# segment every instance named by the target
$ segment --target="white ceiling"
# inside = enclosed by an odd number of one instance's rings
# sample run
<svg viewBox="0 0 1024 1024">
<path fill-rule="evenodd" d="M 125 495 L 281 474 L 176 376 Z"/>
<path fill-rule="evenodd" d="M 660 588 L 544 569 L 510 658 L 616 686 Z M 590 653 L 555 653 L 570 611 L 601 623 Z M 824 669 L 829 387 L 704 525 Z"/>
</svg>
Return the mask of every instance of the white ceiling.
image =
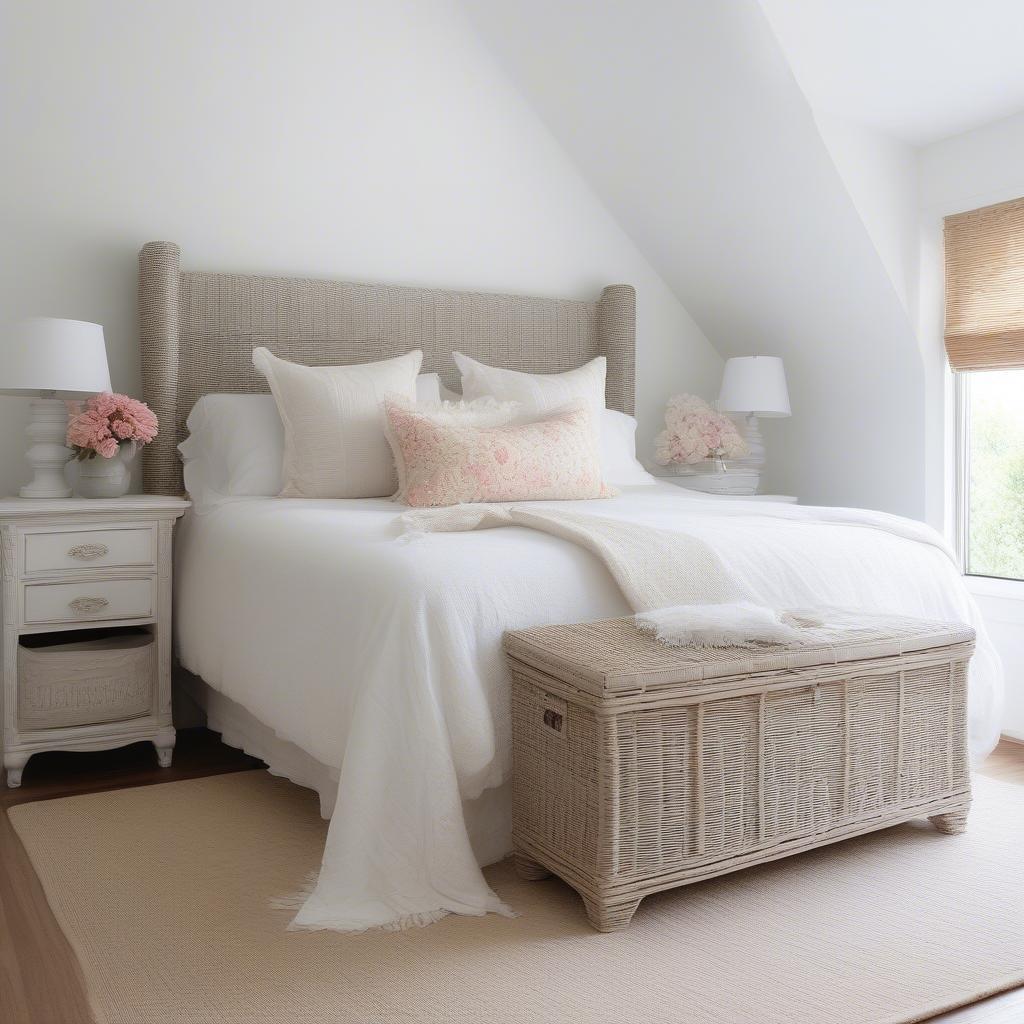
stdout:
<svg viewBox="0 0 1024 1024">
<path fill-rule="evenodd" d="M 1024 3 L 1019 0 L 759 0 L 813 109 L 854 120 L 915 145 L 924 145 L 1024 110 Z"/>
</svg>

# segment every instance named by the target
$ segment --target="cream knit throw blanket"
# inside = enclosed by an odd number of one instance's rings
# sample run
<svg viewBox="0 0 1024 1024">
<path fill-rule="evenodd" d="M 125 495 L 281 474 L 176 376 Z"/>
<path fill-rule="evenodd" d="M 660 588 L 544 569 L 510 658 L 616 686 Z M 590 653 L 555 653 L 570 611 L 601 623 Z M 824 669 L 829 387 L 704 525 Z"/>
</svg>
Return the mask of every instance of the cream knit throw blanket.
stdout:
<svg viewBox="0 0 1024 1024">
<path fill-rule="evenodd" d="M 506 505 L 475 504 L 409 511 L 400 518 L 407 538 L 430 532 L 456 532 L 518 525 L 552 534 L 589 550 L 604 562 L 635 614 L 638 626 L 669 645 L 693 644 L 706 647 L 749 646 L 755 643 L 800 643 L 800 627 L 823 624 L 818 613 L 812 610 L 781 611 L 754 604 L 744 585 L 727 568 L 706 543 L 686 533 L 643 526 L 604 517 L 559 510 L 538 510 Z"/>
</svg>

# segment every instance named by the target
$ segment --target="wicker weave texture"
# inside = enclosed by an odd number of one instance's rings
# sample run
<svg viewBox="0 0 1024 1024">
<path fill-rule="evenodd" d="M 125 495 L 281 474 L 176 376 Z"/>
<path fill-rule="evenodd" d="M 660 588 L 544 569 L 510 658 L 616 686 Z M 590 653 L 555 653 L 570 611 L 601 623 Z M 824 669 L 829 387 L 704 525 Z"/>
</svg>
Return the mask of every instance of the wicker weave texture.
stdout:
<svg viewBox="0 0 1024 1024">
<path fill-rule="evenodd" d="M 521 872 L 530 878 L 552 870 L 579 890 L 594 926 L 606 931 L 627 926 L 642 896 L 921 816 L 934 816 L 941 831 L 962 831 L 970 798 L 966 727 L 966 677 L 973 644 L 959 625 L 946 627 L 947 643 L 937 644 L 940 626 L 924 623 L 919 628 L 929 647 L 903 654 L 719 677 L 709 684 L 664 684 L 631 694 L 596 694 L 575 685 L 583 673 L 554 675 L 509 655 L 513 680 L 514 804 L 513 833 Z M 580 635 L 595 641 L 592 625 L 509 635 L 507 647 L 520 650 L 522 636 L 542 632 L 569 646 L 551 653 L 549 664 L 608 662 L 609 650 L 580 646 Z M 605 625 L 611 646 L 626 660 L 621 619 Z M 727 663 L 750 652 L 702 651 L 700 657 Z M 683 676 L 694 651 L 674 650 Z M 635 633 L 637 655 L 641 655 L 648 638 Z"/>
<path fill-rule="evenodd" d="M 179 247 L 169 242 L 150 242 L 140 251 L 139 304 L 144 396 L 164 426 L 158 438 L 144 449 L 145 488 L 150 493 L 182 493 L 181 464 L 175 447 L 184 437 L 184 422 L 199 396 L 219 392 L 267 392 L 266 382 L 252 367 L 251 354 L 254 347 L 265 346 L 278 356 L 309 365 L 342 365 L 391 358 L 418 347 L 424 351 L 423 372 L 437 372 L 448 387 L 458 387 L 458 374 L 450 355 L 453 349 L 490 364 L 535 372 L 560 372 L 602 354 L 608 359 L 607 406 L 632 414 L 634 406 L 635 354 L 635 292 L 630 285 L 607 286 L 595 302 L 284 278 L 181 272 Z"/>
</svg>

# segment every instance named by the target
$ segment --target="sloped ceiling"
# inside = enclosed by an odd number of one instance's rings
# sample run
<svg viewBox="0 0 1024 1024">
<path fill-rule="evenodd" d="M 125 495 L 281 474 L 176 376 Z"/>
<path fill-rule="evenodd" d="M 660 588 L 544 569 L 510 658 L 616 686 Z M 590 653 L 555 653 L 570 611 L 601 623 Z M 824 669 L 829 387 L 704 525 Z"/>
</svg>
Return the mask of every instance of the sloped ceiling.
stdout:
<svg viewBox="0 0 1024 1024">
<path fill-rule="evenodd" d="M 1015 0 L 811 0 L 759 0 L 812 106 L 833 116 L 849 119 L 915 146 L 922 146 L 1015 114 L 1024 108 L 1024 63 L 1021 59 L 1021 40 L 1024 36 L 1024 5 Z"/>
<path fill-rule="evenodd" d="M 921 517 L 924 510 L 924 373 L 910 321 L 816 129 L 810 109 L 756 0 L 698 1 L 519 0 L 514 4 L 462 0 L 471 22 L 586 177 L 723 355 L 779 354 L 786 360 L 795 416 L 765 424 L 771 462 L 767 484 L 811 502 L 872 507 Z"/>
</svg>

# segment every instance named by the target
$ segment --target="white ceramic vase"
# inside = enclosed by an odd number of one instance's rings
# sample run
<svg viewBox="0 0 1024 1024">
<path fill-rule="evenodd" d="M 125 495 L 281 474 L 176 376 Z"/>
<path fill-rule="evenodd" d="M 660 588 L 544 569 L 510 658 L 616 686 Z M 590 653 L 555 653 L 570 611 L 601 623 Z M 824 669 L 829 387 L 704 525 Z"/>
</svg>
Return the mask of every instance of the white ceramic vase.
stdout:
<svg viewBox="0 0 1024 1024">
<path fill-rule="evenodd" d="M 131 464 L 137 453 L 138 447 L 135 442 L 130 441 L 121 444 L 116 454 L 108 459 L 99 455 L 80 461 L 78 478 L 75 489 L 78 496 L 88 498 L 113 498 L 120 497 L 127 493 L 131 483 Z"/>
</svg>

